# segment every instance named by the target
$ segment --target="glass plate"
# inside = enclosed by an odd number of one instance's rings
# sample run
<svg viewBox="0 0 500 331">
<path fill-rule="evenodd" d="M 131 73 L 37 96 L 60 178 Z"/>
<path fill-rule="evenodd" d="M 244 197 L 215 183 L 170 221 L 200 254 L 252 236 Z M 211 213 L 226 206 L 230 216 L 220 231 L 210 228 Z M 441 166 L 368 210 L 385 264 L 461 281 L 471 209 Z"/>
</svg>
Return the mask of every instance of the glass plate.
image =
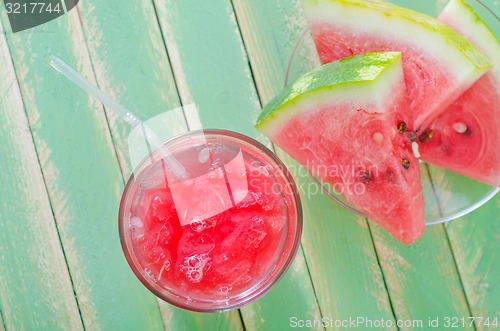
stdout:
<svg viewBox="0 0 500 331">
<path fill-rule="evenodd" d="M 465 215 L 480 207 L 493 197 L 500 189 L 440 168 L 420 161 L 420 168 L 422 175 L 422 182 L 425 204 L 425 216 L 427 225 L 443 223 Z M 294 81 L 307 72 L 320 65 L 313 40 L 307 27 L 301 33 L 290 58 L 285 79 L 285 86 Z M 391 0 L 392 3 L 437 17 L 447 3 L 447 0 Z M 500 20 L 493 12 L 477 0 L 467 0 L 467 2 L 494 32 L 498 39 L 500 36 Z M 330 184 L 322 181 L 309 172 L 311 177 L 325 193 L 345 208 L 364 217 L 368 217 L 345 200 L 342 195 L 336 192 Z M 500 12 L 499 7 L 496 12 Z"/>
</svg>

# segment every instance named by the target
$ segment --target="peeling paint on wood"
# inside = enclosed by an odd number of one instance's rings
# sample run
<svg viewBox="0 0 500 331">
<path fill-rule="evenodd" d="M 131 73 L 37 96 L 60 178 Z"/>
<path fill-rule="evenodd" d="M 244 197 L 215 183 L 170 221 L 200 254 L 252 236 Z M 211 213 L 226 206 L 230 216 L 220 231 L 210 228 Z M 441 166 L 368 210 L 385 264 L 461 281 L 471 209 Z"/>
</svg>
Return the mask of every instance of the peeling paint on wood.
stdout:
<svg viewBox="0 0 500 331">
<path fill-rule="evenodd" d="M 117 228 L 117 213 L 123 182 L 104 114 L 101 105 L 71 84 L 47 64 L 49 54 L 55 54 L 94 83 L 92 68 L 88 57 L 77 11 L 74 10 L 58 19 L 27 31 L 14 34 L 7 30 L 7 37 L 28 118 L 54 214 L 58 227 L 85 327 L 91 329 L 128 327 L 133 328 L 163 328 L 156 301 L 136 279 L 127 264 L 120 247 Z M 2 12 L 3 23 L 7 22 L 6 17 Z M 58 298 L 51 302 L 60 302 Z"/>
<path fill-rule="evenodd" d="M 105 2 L 97 1 L 84 1 L 78 6 L 83 22 L 82 27 L 86 40 L 98 86 L 113 98 L 136 114 L 141 120 L 146 121 L 180 106 L 180 102 L 168 59 L 152 3 L 148 1 L 139 1 L 127 2 L 113 0 Z M 126 181 L 132 170 L 129 160 L 129 154 L 128 137 L 133 128 L 108 109 L 107 116 L 114 143 L 120 160 L 120 164 Z M 170 117 L 171 122 L 160 130 L 154 130 L 161 140 L 165 140 L 173 136 L 188 131 L 185 120 L 181 113 L 174 117 Z M 113 11 L 113 15 L 108 14 Z"/>
<path fill-rule="evenodd" d="M 452 315 L 457 317 L 478 316 L 500 317 L 500 254 L 500 198 L 496 198 L 471 214 L 442 226 L 432 226 L 417 244 L 409 246 L 400 245 L 380 227 L 343 209 L 318 192 L 313 181 L 295 171 L 301 168 L 281 151 L 277 151 L 294 173 L 304 201 L 304 229 L 302 245 L 289 272 L 268 295 L 241 310 L 242 322 L 237 311 L 220 314 L 204 314 L 189 312 L 159 301 L 140 284 L 130 270 L 120 249 L 116 223 L 118 205 L 124 182 L 132 171 L 128 145 L 129 127 L 85 93 L 70 84 L 47 65 L 48 54 L 56 54 L 145 121 L 183 104 L 194 107 L 169 113 L 166 121 L 153 123 L 161 139 L 203 126 L 230 129 L 250 135 L 270 146 L 269 141 L 252 127 L 262 105 L 270 100 L 282 87 L 289 58 L 298 37 L 306 25 L 299 0 L 242 1 L 160 0 L 151 1 L 86 0 L 70 13 L 44 25 L 14 34 L 8 29 L 0 38 L 0 67 L 2 71 L 0 110 L 0 172 L 2 180 L 0 197 L 0 330 L 37 329 L 83 329 L 79 306 L 86 329 L 216 330 L 269 329 L 281 330 L 290 326 L 290 318 L 317 320 L 322 318 L 345 319 L 362 315 L 372 319 L 423 319 Z M 296 60 L 296 71 L 311 69 L 318 63 L 311 37 L 307 36 Z M 450 177 L 441 170 L 430 169 L 433 180 L 450 188 L 469 185 L 466 179 Z M 441 194 L 437 201 L 426 193 L 428 208 L 446 210 L 452 200 Z M 500 8 L 497 0 L 485 0 L 498 14 Z M 2 11 L 1 20 L 8 27 L 7 16 Z M 479 330 L 495 329 L 476 325 Z"/>
<path fill-rule="evenodd" d="M 447 223 L 445 227 L 454 256 L 462 284 L 472 315 L 478 317 L 490 317 L 491 322 L 496 316 L 500 320 L 500 289 L 497 285 L 500 281 L 500 198 L 498 195 L 483 206 L 465 216 Z M 471 191 L 470 187 L 477 187 L 477 184 L 471 185 L 471 180 L 436 167 L 431 167 L 431 173 L 436 184 L 449 190 L 468 190 L 468 195 L 473 196 L 475 192 Z M 460 201 L 439 199 L 441 210 L 448 211 L 463 207 Z M 476 325 L 477 330 L 495 330 L 495 326 Z"/>
<path fill-rule="evenodd" d="M 0 101 L 0 164 L 2 183 L 0 187 L 0 266 L 0 330 L 4 330 L 4 325 L 10 330 L 31 329 L 64 329 L 79 330 L 83 329 L 68 270 L 57 232 L 49 201 L 25 112 L 24 107 L 5 36 L 2 29 L 0 36 L 0 66 L 3 78 L 0 84 L 0 93 L 3 97 Z"/>
</svg>

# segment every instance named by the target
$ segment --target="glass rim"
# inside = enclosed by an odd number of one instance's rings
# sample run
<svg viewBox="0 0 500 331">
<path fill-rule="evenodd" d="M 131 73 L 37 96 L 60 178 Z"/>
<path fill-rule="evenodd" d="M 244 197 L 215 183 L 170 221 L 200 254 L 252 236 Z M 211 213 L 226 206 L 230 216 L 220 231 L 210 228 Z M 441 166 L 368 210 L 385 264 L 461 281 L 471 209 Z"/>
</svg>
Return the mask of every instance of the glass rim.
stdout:
<svg viewBox="0 0 500 331">
<path fill-rule="evenodd" d="M 236 309 L 246 305 L 260 298 L 270 291 L 283 277 L 289 269 L 297 254 L 300 243 L 303 226 L 303 211 L 300 196 L 295 181 L 284 163 L 266 146 L 251 137 L 233 131 L 222 129 L 200 129 L 182 133 L 166 140 L 162 145 L 170 145 L 192 136 L 211 135 L 227 137 L 242 141 L 261 151 L 281 170 L 284 180 L 290 189 L 291 197 L 294 202 L 296 226 L 292 229 L 287 227 L 284 242 L 276 262 L 271 268 L 266 277 L 241 293 L 227 299 L 211 300 L 190 299 L 189 297 L 180 295 L 167 289 L 160 291 L 140 272 L 132 254 L 133 249 L 127 242 L 125 230 L 125 212 L 124 207 L 131 188 L 135 182 L 136 174 L 140 173 L 143 167 L 151 162 L 151 157 L 157 150 L 152 151 L 146 155 L 136 167 L 129 178 L 124 188 L 120 202 L 118 217 L 119 236 L 122 249 L 128 264 L 139 281 L 153 294 L 164 301 L 177 307 L 192 311 L 205 313 L 214 312 L 222 312 Z M 289 254 L 282 263 L 280 257 L 287 247 L 286 243 L 292 241 Z M 288 240 L 286 234 L 293 230 L 294 236 Z M 218 305 L 210 306 L 206 304 L 218 303 Z M 231 304 L 226 303 L 231 300 L 236 300 Z M 273 278 L 267 278 L 274 273 Z M 258 286 L 265 282 L 264 286 Z"/>
</svg>

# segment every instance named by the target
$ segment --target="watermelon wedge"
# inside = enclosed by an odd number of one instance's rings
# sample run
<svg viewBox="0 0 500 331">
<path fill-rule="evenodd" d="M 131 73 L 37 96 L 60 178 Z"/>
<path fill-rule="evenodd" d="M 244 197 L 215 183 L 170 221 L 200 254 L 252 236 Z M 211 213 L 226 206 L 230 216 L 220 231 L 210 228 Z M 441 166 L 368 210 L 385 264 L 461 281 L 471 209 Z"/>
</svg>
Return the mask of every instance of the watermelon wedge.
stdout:
<svg viewBox="0 0 500 331">
<path fill-rule="evenodd" d="M 401 54 L 396 52 L 380 52 L 360 55 L 332 62 L 315 69 L 302 77 L 286 89 L 265 107 L 259 118 L 256 127 L 287 153 L 321 179 L 328 182 L 350 202 L 383 227 L 397 239 L 407 245 L 414 242 L 425 232 L 424 205 L 418 161 L 413 154 L 407 134 L 401 134 L 398 129 L 404 126 L 403 120 L 407 105 Z"/>
<path fill-rule="evenodd" d="M 415 130 L 424 124 L 431 113 L 434 118 L 468 88 L 492 66 L 480 50 L 450 27 L 424 14 L 381 1 L 353 0 L 303 0 L 303 6 L 321 61 L 325 63 L 354 55 L 371 52 L 392 51 L 402 52 L 405 80 L 410 101 L 409 112 L 413 117 L 413 123 L 408 119 L 409 128 Z"/>
<path fill-rule="evenodd" d="M 463 0 L 451 0 L 440 15 L 438 19 L 456 29 L 481 49 L 495 66 L 485 74 L 443 112 L 428 128 L 427 133 L 431 132 L 432 138 L 419 144 L 422 159 L 429 162 L 494 186 L 500 186 L 500 42 L 489 28 Z"/>
</svg>

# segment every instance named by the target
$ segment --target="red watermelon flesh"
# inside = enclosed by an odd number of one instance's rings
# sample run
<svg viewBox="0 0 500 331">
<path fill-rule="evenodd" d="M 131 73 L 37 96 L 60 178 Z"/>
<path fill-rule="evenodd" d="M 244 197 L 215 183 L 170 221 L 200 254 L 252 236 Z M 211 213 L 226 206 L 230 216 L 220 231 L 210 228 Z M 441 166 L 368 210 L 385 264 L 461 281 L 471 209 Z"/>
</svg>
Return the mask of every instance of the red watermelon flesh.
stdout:
<svg viewBox="0 0 500 331">
<path fill-rule="evenodd" d="M 413 154 L 408 135 L 399 133 L 398 128 L 404 117 L 407 103 L 400 53 L 375 53 L 361 55 L 336 61 L 316 69 L 301 78 L 265 107 L 257 125 L 258 129 L 264 133 L 279 147 L 321 179 L 328 182 L 351 203 L 383 227 L 397 239 L 406 244 L 414 243 L 425 231 L 424 203 L 418 161 Z"/>
<path fill-rule="evenodd" d="M 297 116 L 286 123 L 280 133 L 273 137 L 273 142 L 323 180 L 333 184 L 333 188 L 340 193 L 351 203 L 381 225 L 398 240 L 407 244 L 415 242 L 425 230 L 423 199 L 418 161 L 413 154 L 407 140 L 396 130 L 399 119 L 393 115 L 367 114 L 364 109 L 353 110 L 351 104 L 337 104 L 333 106 L 325 105 L 320 108 L 306 109 L 303 114 Z M 408 160 L 410 167 L 405 170 L 402 159 Z M 401 107 L 404 103 L 398 103 L 397 108 Z M 341 140 L 345 144 L 338 144 Z"/>
<path fill-rule="evenodd" d="M 410 128 L 415 130 L 422 125 L 426 125 L 426 120 L 430 114 L 434 117 L 441 112 L 460 95 L 488 69 L 490 65 L 482 53 L 452 29 L 434 19 L 422 14 L 380 1 L 350 0 L 303 0 L 305 12 L 314 41 L 322 63 L 326 63 L 354 55 L 371 52 L 392 51 L 402 52 L 405 78 L 409 99 L 409 112 L 413 119 L 406 118 Z"/>
<path fill-rule="evenodd" d="M 495 36 L 463 0 L 452 0 L 439 17 L 441 21 L 451 26 L 470 40 L 486 54 L 495 66 L 484 75 L 437 118 L 432 123 L 429 128 L 432 132 L 432 138 L 426 142 L 420 144 L 420 152 L 424 160 L 429 162 L 494 186 L 500 186 L 500 43 Z"/>
</svg>

